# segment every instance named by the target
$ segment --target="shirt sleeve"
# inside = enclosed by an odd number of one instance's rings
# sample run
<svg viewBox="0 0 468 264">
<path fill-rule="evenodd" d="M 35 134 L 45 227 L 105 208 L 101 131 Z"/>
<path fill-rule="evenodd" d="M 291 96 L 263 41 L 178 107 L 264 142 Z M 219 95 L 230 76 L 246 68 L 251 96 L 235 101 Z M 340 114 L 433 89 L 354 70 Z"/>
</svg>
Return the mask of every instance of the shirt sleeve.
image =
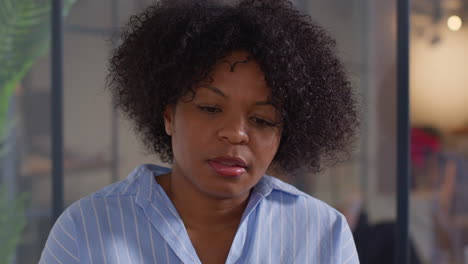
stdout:
<svg viewBox="0 0 468 264">
<path fill-rule="evenodd" d="M 341 251 L 341 264 L 359 264 L 359 259 L 356 248 L 353 235 L 348 225 L 346 220 L 343 217 L 341 233 L 341 242 L 339 246 Z"/>
<path fill-rule="evenodd" d="M 79 257 L 77 232 L 76 231 L 75 224 L 68 210 L 66 210 L 58 219 L 54 225 L 49 235 L 46 243 L 41 255 L 40 264 L 55 264 L 59 263 L 68 264 L 80 263 Z"/>
</svg>

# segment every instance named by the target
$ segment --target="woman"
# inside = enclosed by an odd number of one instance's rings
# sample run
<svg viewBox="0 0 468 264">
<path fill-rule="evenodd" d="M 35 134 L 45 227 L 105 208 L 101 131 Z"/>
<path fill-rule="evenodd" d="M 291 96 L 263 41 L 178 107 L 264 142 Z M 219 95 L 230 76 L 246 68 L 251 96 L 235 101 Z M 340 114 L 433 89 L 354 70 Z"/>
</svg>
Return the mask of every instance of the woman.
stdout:
<svg viewBox="0 0 468 264">
<path fill-rule="evenodd" d="M 352 91 L 341 64 L 335 56 L 334 43 L 319 27 L 293 9 L 287 0 L 246 0 L 230 5 L 207 1 L 170 1 L 157 3 L 131 19 L 124 31 L 122 44 L 114 51 L 110 63 L 109 85 L 116 106 L 132 120 L 145 145 L 165 162 L 172 163 L 172 169 L 151 165 L 141 165 L 125 179 L 76 202 L 65 211 L 54 226 L 42 254 L 41 263 L 358 263 L 354 242 L 344 217 L 332 208 L 289 185 L 265 174 L 267 170 L 285 173 L 304 168 L 317 173 L 324 161 L 336 160 L 352 139 L 354 130 L 358 123 Z"/>
</svg>

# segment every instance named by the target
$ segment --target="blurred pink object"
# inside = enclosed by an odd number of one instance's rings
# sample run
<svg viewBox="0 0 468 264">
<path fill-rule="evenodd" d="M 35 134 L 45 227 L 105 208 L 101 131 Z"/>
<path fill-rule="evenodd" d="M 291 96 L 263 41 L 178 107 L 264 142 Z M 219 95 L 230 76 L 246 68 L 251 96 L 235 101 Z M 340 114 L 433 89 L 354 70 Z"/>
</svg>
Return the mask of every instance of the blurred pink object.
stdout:
<svg viewBox="0 0 468 264">
<path fill-rule="evenodd" d="M 440 151 L 441 147 L 440 141 L 438 137 L 428 132 L 421 128 L 411 128 L 411 151 L 410 149 L 411 156 L 411 160 L 414 167 L 421 168 L 425 166 L 424 162 L 426 154 L 431 153 L 436 153 Z"/>
</svg>

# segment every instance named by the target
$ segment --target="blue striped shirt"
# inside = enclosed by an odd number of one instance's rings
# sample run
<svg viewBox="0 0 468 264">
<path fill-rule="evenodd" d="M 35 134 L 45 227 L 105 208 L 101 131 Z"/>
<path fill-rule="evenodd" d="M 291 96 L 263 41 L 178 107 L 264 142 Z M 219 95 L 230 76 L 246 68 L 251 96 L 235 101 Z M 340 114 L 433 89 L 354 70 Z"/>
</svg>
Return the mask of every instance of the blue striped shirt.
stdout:
<svg viewBox="0 0 468 264">
<path fill-rule="evenodd" d="M 170 170 L 154 165 L 142 165 L 135 169 L 125 180 L 106 187 L 99 191 L 76 202 L 66 209 L 53 226 L 43 251 L 40 262 L 44 264 L 61 263 L 67 264 L 80 263 L 134 263 L 201 263 L 197 255 L 182 221 L 171 201 L 153 176 L 165 173 Z M 322 202 L 273 177 L 264 176 L 253 189 L 225 263 L 331 263 L 350 264 L 359 263 L 352 235 L 344 217 L 334 209 Z"/>
</svg>

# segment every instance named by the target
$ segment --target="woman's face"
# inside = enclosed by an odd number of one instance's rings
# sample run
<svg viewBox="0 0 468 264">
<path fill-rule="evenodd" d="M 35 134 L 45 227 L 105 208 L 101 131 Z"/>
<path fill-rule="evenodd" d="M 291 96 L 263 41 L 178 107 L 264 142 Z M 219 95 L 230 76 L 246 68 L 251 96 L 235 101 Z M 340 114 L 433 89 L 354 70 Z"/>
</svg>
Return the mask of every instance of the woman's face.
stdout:
<svg viewBox="0 0 468 264">
<path fill-rule="evenodd" d="M 247 194 L 250 190 L 261 178 L 266 171 L 273 159 L 279 146 L 281 135 L 280 117 L 277 110 L 271 103 L 271 89 L 267 86 L 263 73 L 255 60 L 249 58 L 249 53 L 242 51 L 234 51 L 216 65 L 211 73 L 212 81 L 202 82 L 193 87 L 195 93 L 194 97 L 189 93 L 188 98 L 182 98 L 175 107 L 167 107 L 164 115 L 167 134 L 172 136 L 172 146 L 174 155 L 172 177 L 185 182 L 204 194 L 220 198 L 232 198 Z"/>
</svg>

